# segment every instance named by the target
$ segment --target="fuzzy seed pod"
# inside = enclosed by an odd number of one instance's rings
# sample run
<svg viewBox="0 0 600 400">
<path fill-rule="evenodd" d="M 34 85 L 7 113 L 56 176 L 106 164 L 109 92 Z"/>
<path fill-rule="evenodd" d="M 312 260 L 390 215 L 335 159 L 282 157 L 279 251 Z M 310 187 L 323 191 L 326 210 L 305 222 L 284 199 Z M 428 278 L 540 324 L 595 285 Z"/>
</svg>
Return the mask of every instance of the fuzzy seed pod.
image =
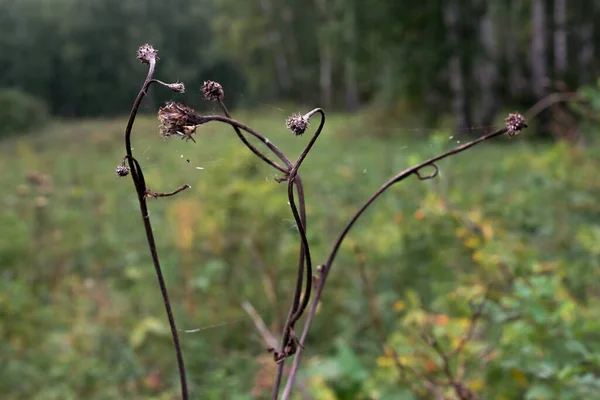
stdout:
<svg viewBox="0 0 600 400">
<path fill-rule="evenodd" d="M 154 49 L 151 45 L 147 44 L 145 44 L 138 49 L 137 53 L 137 57 L 141 62 L 146 64 L 150 64 L 150 60 L 158 61 L 159 59 L 158 54 L 157 56 L 158 51 Z"/>
<path fill-rule="evenodd" d="M 206 99 L 212 101 L 222 101 L 224 97 L 224 91 L 222 87 L 219 83 L 213 81 L 207 80 L 209 81 L 205 81 L 201 89 Z"/>
<path fill-rule="evenodd" d="M 191 135 L 195 132 L 196 127 L 201 121 L 203 117 L 193 109 L 180 103 L 168 102 L 165 106 L 160 108 L 158 112 L 158 118 L 160 122 L 159 131 L 162 136 L 167 137 L 177 135 L 183 136 L 191 139 Z"/>
<path fill-rule="evenodd" d="M 507 134 L 511 137 L 516 135 L 523 129 L 527 127 L 526 121 L 522 115 L 518 113 L 510 113 L 505 120 L 505 125 L 507 129 Z"/>
<path fill-rule="evenodd" d="M 304 116 L 299 114 L 295 114 L 286 120 L 286 124 L 287 128 L 291 130 L 296 136 L 302 135 L 305 132 L 309 125 L 309 120 Z"/>
</svg>

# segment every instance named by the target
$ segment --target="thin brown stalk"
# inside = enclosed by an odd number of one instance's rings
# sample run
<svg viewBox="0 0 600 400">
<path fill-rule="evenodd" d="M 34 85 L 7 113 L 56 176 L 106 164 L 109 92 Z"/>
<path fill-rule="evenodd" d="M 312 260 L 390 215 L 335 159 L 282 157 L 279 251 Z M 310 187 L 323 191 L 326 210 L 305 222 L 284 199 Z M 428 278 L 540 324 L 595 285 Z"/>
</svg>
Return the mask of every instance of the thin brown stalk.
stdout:
<svg viewBox="0 0 600 400">
<path fill-rule="evenodd" d="M 232 125 L 239 139 L 256 155 L 268 164 L 283 173 L 287 173 L 287 169 L 283 167 L 271 160 L 267 157 L 249 142 L 241 132 L 239 126 Z M 224 114 L 228 118 L 232 118 L 222 98 L 219 98 L 217 101 L 220 107 Z"/>
<path fill-rule="evenodd" d="M 278 366 L 272 392 L 272 399 L 277 400 L 282 380 L 285 358 L 290 355 L 288 349 L 293 353 L 296 349 L 297 338 L 293 330 L 295 324 L 305 311 L 310 299 L 313 284 L 312 275 L 312 265 L 309 246 L 306 233 L 305 197 L 301 178 L 297 174 L 301 165 L 322 131 L 325 121 L 325 114 L 322 109 L 316 108 L 304 116 L 307 120 L 316 113 L 321 115 L 319 126 L 291 169 L 287 176 L 288 182 L 288 200 L 301 237 L 301 243 L 295 292 L 293 300 L 284 326 L 280 348 L 276 355 Z M 300 305 L 299 303 L 303 285 L 303 274 L 306 273 L 305 291 Z M 294 185 L 297 189 L 300 213 L 298 212 L 294 196 Z"/>
<path fill-rule="evenodd" d="M 277 340 L 271 332 L 269 331 L 264 322 L 256 310 L 249 301 L 245 300 L 241 303 L 242 307 L 251 318 L 257 330 L 260 334 L 265 344 L 271 348 L 277 347 Z"/>
<path fill-rule="evenodd" d="M 311 305 L 304 326 L 297 351 L 295 355 L 292 367 L 287 380 L 282 399 L 286 399 L 290 396 L 292 387 L 298 371 L 298 367 L 305 342 L 318 306 L 326 281 L 331 269 L 332 264 L 343 241 L 354 224 L 359 218 L 368 208 L 380 196 L 388 189 L 395 184 L 414 174 L 421 180 L 430 178 L 436 175 L 438 170 L 435 163 L 445 158 L 462 152 L 482 142 L 507 133 L 515 133 L 507 127 L 505 127 L 496 131 L 480 137 L 435 157 L 429 159 L 405 170 L 395 176 L 389 180 L 376 191 L 351 218 L 337 238 L 326 262 L 323 266 L 323 270 L 313 297 Z M 434 166 L 435 170 L 434 174 L 428 177 L 423 177 L 418 172 L 427 166 Z"/>
<path fill-rule="evenodd" d="M 146 190 L 145 181 L 141 167 L 137 161 L 133 156 L 131 144 L 131 133 L 140 105 L 148 90 L 152 80 L 156 64 L 156 58 L 151 58 L 148 63 L 149 65 L 147 76 L 133 104 L 125 131 L 125 137 L 126 157 L 128 161 L 132 177 L 136 190 L 148 245 L 152 259 L 168 319 L 177 359 L 180 380 L 182 399 L 187 400 L 189 397 L 184 361 L 176 325 L 174 318 L 166 284 L 162 272 L 146 201 Z"/>
<path fill-rule="evenodd" d="M 235 128 L 236 127 L 247 132 L 255 137 L 268 147 L 287 167 L 289 170 L 294 166 L 289 160 L 271 141 L 261 134 L 253 129 L 242 123 L 234 119 L 227 117 L 216 115 L 211 115 L 209 116 L 202 116 L 198 122 L 197 126 L 203 125 L 203 124 L 215 121 L 226 123 Z M 284 168 L 284 172 L 288 172 Z"/>
</svg>

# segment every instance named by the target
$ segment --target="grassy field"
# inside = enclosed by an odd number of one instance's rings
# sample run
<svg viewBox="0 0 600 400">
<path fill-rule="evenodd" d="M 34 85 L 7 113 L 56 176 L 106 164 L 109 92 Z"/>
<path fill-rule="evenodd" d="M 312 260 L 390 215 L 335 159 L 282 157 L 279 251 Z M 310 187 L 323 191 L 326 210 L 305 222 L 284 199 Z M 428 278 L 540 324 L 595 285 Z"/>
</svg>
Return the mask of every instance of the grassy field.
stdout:
<svg viewBox="0 0 600 400">
<path fill-rule="evenodd" d="M 532 142 L 519 137 L 487 143 L 440 163 L 440 178 L 423 182 L 411 178 L 390 191 L 356 224 L 336 261 L 307 346 L 301 383 L 310 397 L 320 399 L 398 399 L 427 398 L 428 388 L 423 379 L 401 378 L 376 332 L 357 252 L 359 245 L 374 296 L 389 342 L 415 372 L 443 379 L 439 358 L 419 337 L 426 331 L 450 348 L 465 337 L 473 311 L 467 305 L 487 293 L 485 312 L 452 368 L 473 392 L 490 399 L 559 399 L 600 398 L 600 293 L 597 285 L 600 262 L 600 195 L 598 147 Z M 175 357 L 130 178 L 118 178 L 113 171 L 124 155 L 123 131 L 125 120 L 59 122 L 28 135 L 9 138 L 0 143 L 0 263 L 2 275 L 0 282 L 0 390 L 7 399 L 169 399 L 178 397 Z M 284 187 L 274 181 L 275 174 L 252 155 L 226 126 L 206 124 L 197 131 L 195 144 L 174 138 L 166 140 L 158 136 L 158 121 L 152 116 L 140 118 L 133 132 L 133 149 L 144 169 L 149 188 L 168 192 L 187 182 L 192 188 L 172 198 L 149 200 L 153 225 L 179 327 L 194 399 L 261 398 L 268 396 L 274 369 L 271 357 L 241 303 L 248 300 L 274 332 L 279 332 L 291 297 L 298 242 Z M 451 135 L 374 122 L 367 115 L 329 115 L 326 128 L 301 170 L 307 195 L 308 234 L 315 263 L 322 263 L 338 231 L 361 203 L 389 177 L 413 164 L 468 140 L 467 134 Z M 237 118 L 263 133 L 294 159 L 309 137 L 293 137 L 284 127 L 288 112 L 268 109 L 241 113 Z M 452 388 L 442 387 L 448 399 L 455 395 Z"/>
</svg>

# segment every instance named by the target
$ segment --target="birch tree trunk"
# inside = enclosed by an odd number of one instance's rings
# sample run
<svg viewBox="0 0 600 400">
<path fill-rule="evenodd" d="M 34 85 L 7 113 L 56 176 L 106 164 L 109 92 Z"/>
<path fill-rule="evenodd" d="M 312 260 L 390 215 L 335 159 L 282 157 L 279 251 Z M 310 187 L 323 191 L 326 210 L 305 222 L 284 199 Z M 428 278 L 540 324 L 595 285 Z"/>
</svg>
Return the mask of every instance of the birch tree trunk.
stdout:
<svg viewBox="0 0 600 400">
<path fill-rule="evenodd" d="M 344 62 L 345 105 L 347 111 L 351 112 L 357 110 L 359 105 L 356 63 L 355 55 L 357 46 L 356 19 L 355 10 L 351 1 L 345 6 L 344 17 L 344 38 L 346 51 Z"/>
<path fill-rule="evenodd" d="M 292 84 L 288 61 L 284 49 L 282 37 L 274 20 L 274 14 L 272 0 L 260 0 L 260 7 L 264 17 L 268 22 L 269 30 L 267 34 L 268 36 L 268 44 L 271 50 L 275 65 L 276 77 L 278 85 L 284 92 L 288 92 L 291 88 Z"/>
<path fill-rule="evenodd" d="M 480 55 L 475 58 L 474 70 L 478 88 L 478 97 L 480 101 L 475 104 L 477 111 L 477 124 L 485 126 L 491 125 L 498 108 L 498 102 L 496 96 L 496 86 L 498 75 L 497 63 L 498 55 L 492 8 L 491 0 L 480 0 L 476 2 L 476 7 L 483 9 L 483 14 L 479 20 L 478 30 L 479 36 Z"/>
<path fill-rule="evenodd" d="M 523 11 L 523 4 L 522 0 L 512 0 L 509 5 L 507 18 L 508 22 L 508 27 L 504 32 L 505 38 L 505 46 L 504 50 L 508 68 L 508 87 L 510 95 L 514 98 L 518 97 L 524 93 L 527 85 L 522 68 L 517 34 L 522 24 L 521 16 Z"/>
<path fill-rule="evenodd" d="M 541 99 L 546 94 L 547 70 L 547 28 L 546 7 L 545 0 L 532 0 L 532 34 L 530 54 L 531 76 L 532 91 L 537 99 Z"/>
<path fill-rule="evenodd" d="M 579 84 L 581 85 L 590 83 L 593 79 L 593 75 L 592 66 L 595 55 L 594 36 L 594 25 L 593 21 L 596 14 L 594 9 L 590 10 L 585 1 L 580 1 L 579 4 L 579 23 L 576 30 L 577 39 L 579 46 L 577 57 Z"/>
<path fill-rule="evenodd" d="M 455 119 L 456 131 L 459 132 L 466 130 L 471 125 L 467 110 L 465 81 L 464 81 L 462 57 L 461 53 L 459 32 L 460 22 L 459 18 L 460 13 L 458 0 L 447 0 L 444 5 L 444 22 L 446 26 L 448 40 L 452 49 L 452 55 L 449 61 L 448 69 L 450 84 L 452 95 L 451 109 Z"/>
<path fill-rule="evenodd" d="M 332 59 L 330 23 L 328 16 L 328 7 L 327 0 L 315 0 L 315 4 L 317 12 L 319 24 L 317 35 L 319 54 L 319 80 L 321 107 L 329 108 L 332 103 Z"/>
<path fill-rule="evenodd" d="M 554 64 L 555 74 L 557 78 L 563 78 L 566 69 L 567 49 L 566 18 L 566 0 L 554 0 Z"/>
</svg>

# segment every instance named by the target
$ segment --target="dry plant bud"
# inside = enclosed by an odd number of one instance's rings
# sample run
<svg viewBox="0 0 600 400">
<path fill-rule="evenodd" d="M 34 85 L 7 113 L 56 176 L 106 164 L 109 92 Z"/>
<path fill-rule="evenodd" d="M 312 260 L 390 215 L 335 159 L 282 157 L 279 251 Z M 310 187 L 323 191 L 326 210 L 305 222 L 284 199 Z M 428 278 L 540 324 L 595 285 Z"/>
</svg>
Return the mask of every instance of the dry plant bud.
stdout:
<svg viewBox="0 0 600 400">
<path fill-rule="evenodd" d="M 219 101 L 223 100 L 224 96 L 224 91 L 222 87 L 218 82 L 210 81 L 205 81 L 201 89 L 206 99 L 212 101 Z"/>
<path fill-rule="evenodd" d="M 117 166 L 115 171 L 117 176 L 122 177 L 124 177 L 128 175 L 130 171 L 129 167 L 123 164 Z"/>
<path fill-rule="evenodd" d="M 165 137 L 176 135 L 183 136 L 191 139 L 191 135 L 195 132 L 197 126 L 203 118 L 193 109 L 180 103 L 172 102 L 168 102 L 165 106 L 160 108 L 158 112 L 158 118 L 160 122 L 159 129 L 160 134 Z"/>
<path fill-rule="evenodd" d="M 508 130 L 507 134 L 511 137 L 516 135 L 523 129 L 527 127 L 527 125 L 524 118 L 521 114 L 517 113 L 510 113 L 505 120 L 505 125 Z"/>
<path fill-rule="evenodd" d="M 29 193 L 29 189 L 27 185 L 23 184 L 21 184 L 17 186 L 17 190 L 16 191 L 19 196 L 24 196 L 28 194 Z"/>
<path fill-rule="evenodd" d="M 30 184 L 37 188 L 38 192 L 42 194 L 50 194 L 53 189 L 53 181 L 52 176 L 34 172 L 28 175 L 27 178 Z"/>
<path fill-rule="evenodd" d="M 46 179 L 44 175 L 36 172 L 31 172 L 33 173 L 28 174 L 27 179 L 29 183 L 35 186 L 39 186 L 43 185 Z"/>
<path fill-rule="evenodd" d="M 173 91 L 179 93 L 184 93 L 185 91 L 185 85 L 181 82 L 175 82 L 177 83 L 168 84 L 164 85 Z"/>
<path fill-rule="evenodd" d="M 42 196 L 38 196 L 35 201 L 35 204 L 36 208 L 43 208 L 47 206 L 48 205 L 48 201 L 46 197 Z"/>
<path fill-rule="evenodd" d="M 151 60 L 158 61 L 159 59 L 158 54 L 157 56 L 158 51 L 154 49 L 151 45 L 147 44 L 145 44 L 138 49 L 137 53 L 137 57 L 142 63 L 149 64 Z"/>
<path fill-rule="evenodd" d="M 291 130 L 296 136 L 302 135 L 305 132 L 309 125 L 309 122 L 305 115 L 295 114 L 286 120 L 286 124 L 287 128 Z"/>
</svg>

